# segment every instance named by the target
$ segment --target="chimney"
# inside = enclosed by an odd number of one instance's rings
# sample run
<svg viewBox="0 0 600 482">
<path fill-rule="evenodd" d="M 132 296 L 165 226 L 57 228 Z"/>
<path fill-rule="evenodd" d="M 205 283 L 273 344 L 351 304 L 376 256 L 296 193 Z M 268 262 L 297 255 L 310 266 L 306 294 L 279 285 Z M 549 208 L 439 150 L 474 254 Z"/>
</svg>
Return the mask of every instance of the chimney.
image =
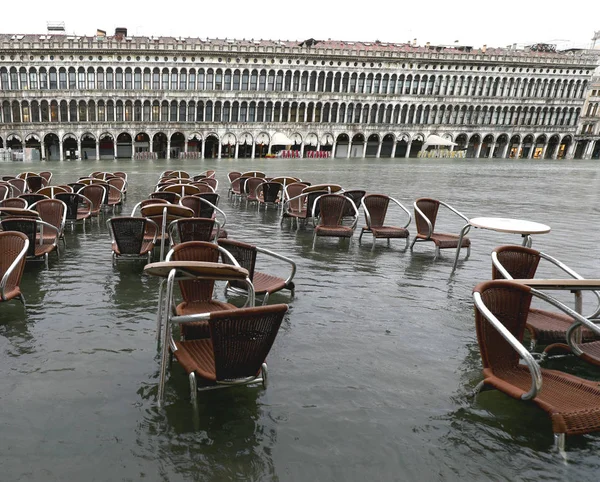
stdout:
<svg viewBox="0 0 600 482">
<path fill-rule="evenodd" d="M 485 55 L 487 48 L 487 44 L 484 44 L 481 50 L 483 54 L 484 53 Z"/>
<path fill-rule="evenodd" d="M 417 42 L 417 40 L 415 37 L 413 40 L 413 46 L 416 46 Z"/>
<path fill-rule="evenodd" d="M 127 36 L 127 28 L 116 28 L 115 31 L 115 36 L 117 40 L 123 40 L 123 38 Z"/>
<path fill-rule="evenodd" d="M 430 42 L 426 42 L 426 48 L 430 49 L 429 48 L 430 46 Z"/>
<path fill-rule="evenodd" d="M 96 36 L 99 37 L 106 37 L 106 31 L 99 29 L 97 29 Z"/>
</svg>

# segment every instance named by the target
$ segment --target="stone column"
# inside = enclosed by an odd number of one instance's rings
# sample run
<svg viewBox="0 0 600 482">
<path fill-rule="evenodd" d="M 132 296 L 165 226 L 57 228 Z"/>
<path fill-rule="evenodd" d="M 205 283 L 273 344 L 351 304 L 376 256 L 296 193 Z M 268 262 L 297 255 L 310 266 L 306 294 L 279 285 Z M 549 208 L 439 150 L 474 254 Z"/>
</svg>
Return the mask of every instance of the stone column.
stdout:
<svg viewBox="0 0 600 482">
<path fill-rule="evenodd" d="M 560 141 L 555 147 L 552 154 L 551 158 L 554 160 L 555 160 L 558 158 L 558 154 L 560 149 Z"/>
<path fill-rule="evenodd" d="M 43 140 L 42 141 L 40 144 L 41 150 L 41 159 L 44 160 L 45 160 L 46 155 L 45 150 L 45 146 Z"/>
<path fill-rule="evenodd" d="M 548 147 L 548 143 L 545 143 L 543 147 L 543 149 L 541 155 L 541 159 L 545 159 L 546 153 Z"/>
<path fill-rule="evenodd" d="M 381 140 L 378 145 L 377 153 L 376 154 L 376 158 L 380 158 L 382 146 L 383 142 Z"/>
<path fill-rule="evenodd" d="M 502 152 L 502 158 L 506 158 L 507 157 L 507 153 L 510 143 L 511 142 L 506 142 Z"/>
<path fill-rule="evenodd" d="M 352 141 L 353 140 L 349 139 L 348 148 L 346 156 L 346 158 L 350 158 L 351 151 L 352 145 Z"/>
<path fill-rule="evenodd" d="M 117 142 L 115 137 L 113 140 L 113 147 L 114 155 L 114 159 L 117 159 Z"/>
<path fill-rule="evenodd" d="M 201 141 L 201 158 L 204 159 L 206 158 L 205 151 L 205 138 L 203 137 Z"/>
<path fill-rule="evenodd" d="M 222 157 L 222 146 L 220 142 L 218 144 L 218 159 L 220 160 Z"/>
<path fill-rule="evenodd" d="M 135 157 L 135 138 L 132 137 L 131 146 L 131 159 L 133 160 Z"/>
<path fill-rule="evenodd" d="M 167 142 L 167 146 L 166 159 L 171 159 L 171 142 L 170 137 L 168 137 Z"/>
<path fill-rule="evenodd" d="M 96 160 L 99 160 L 100 158 L 100 152 L 99 141 L 100 140 L 96 141 L 96 147 L 95 145 L 96 155 Z"/>
<path fill-rule="evenodd" d="M 594 145 L 594 142 L 590 140 L 589 140 L 584 151 L 584 153 L 582 157 L 584 159 L 591 159 L 592 154 Z"/>
<path fill-rule="evenodd" d="M 239 149 L 239 145 L 236 141 L 235 147 L 234 158 L 237 159 L 238 159 Z"/>
<path fill-rule="evenodd" d="M 390 158 L 395 158 L 396 151 L 397 145 L 397 141 L 394 141 L 394 142 Z"/>
<path fill-rule="evenodd" d="M 482 148 L 483 142 L 480 142 L 477 147 L 475 154 L 475 156 L 474 156 L 476 159 L 480 157 L 481 150 Z"/>
<path fill-rule="evenodd" d="M 188 141 L 186 138 L 184 141 L 184 152 L 187 153 L 188 151 Z"/>
<path fill-rule="evenodd" d="M 300 157 L 304 157 L 304 150 L 305 146 L 304 142 L 301 143 L 300 152 Z"/>
<path fill-rule="evenodd" d="M 62 161 L 64 160 L 63 151 L 63 143 L 62 139 L 59 139 L 59 160 Z"/>
<path fill-rule="evenodd" d="M 576 145 L 577 143 L 573 140 L 570 144 L 567 150 L 567 152 L 564 158 L 570 160 L 574 158 L 574 154 L 576 149 Z"/>
<path fill-rule="evenodd" d="M 536 143 L 534 142 L 532 142 L 528 153 L 527 159 L 532 159 L 533 157 L 534 152 L 536 148 Z"/>
<path fill-rule="evenodd" d="M 493 158 L 493 156 L 496 146 L 496 142 L 492 142 L 489 153 L 488 158 Z"/>
<path fill-rule="evenodd" d="M 515 159 L 517 159 L 521 158 L 522 142 L 519 142 L 515 156 Z"/>
<path fill-rule="evenodd" d="M 78 155 L 80 160 L 85 158 L 84 157 L 82 152 L 81 139 L 82 138 L 77 139 Z"/>
<path fill-rule="evenodd" d="M 251 159 L 255 159 L 256 142 L 252 142 L 251 157 Z"/>
<path fill-rule="evenodd" d="M 331 156 L 332 158 L 336 157 L 335 154 L 336 149 L 337 145 L 336 146 L 336 141 L 334 140 L 332 147 Z"/>
<path fill-rule="evenodd" d="M 410 152 L 412 144 L 412 141 L 409 141 L 407 144 L 407 149 L 405 154 L 405 158 L 409 158 L 410 156 Z"/>
</svg>

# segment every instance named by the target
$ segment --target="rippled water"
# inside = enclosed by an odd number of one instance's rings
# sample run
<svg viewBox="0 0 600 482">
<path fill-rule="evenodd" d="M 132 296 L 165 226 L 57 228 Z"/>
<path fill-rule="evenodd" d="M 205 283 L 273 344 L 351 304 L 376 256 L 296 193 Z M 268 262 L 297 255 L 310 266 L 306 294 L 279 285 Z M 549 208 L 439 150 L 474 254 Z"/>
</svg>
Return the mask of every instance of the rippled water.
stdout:
<svg viewBox="0 0 600 482">
<path fill-rule="evenodd" d="M 170 480 L 482 480 L 597 480 L 600 434 L 567 439 L 568 463 L 554 453 L 550 421 L 542 411 L 490 390 L 473 401 L 468 394 L 482 377 L 473 319 L 471 289 L 491 275 L 490 251 L 497 245 L 520 241 L 515 236 L 480 230 L 471 231 L 472 254 L 451 277 L 453 255 L 447 251 L 435 261 L 432 247 L 421 243 L 412 255 L 401 240 L 372 248 L 368 234 L 362 246 L 334 240 L 319 240 L 313 251 L 311 230 L 280 227 L 277 212 L 234 204 L 226 198 L 226 173 L 231 170 L 261 169 L 270 174 L 293 174 L 315 183 L 330 181 L 352 188 L 390 194 L 409 207 L 417 197 L 439 197 L 469 216 L 496 216 L 522 218 L 551 225 L 552 233 L 534 238 L 534 246 L 556 256 L 587 277 L 599 277 L 597 238 L 599 182 L 597 164 L 591 161 L 387 160 L 291 160 L 183 161 L 93 161 L 34 164 L 1 164 L 1 174 L 15 174 L 20 169 L 51 169 L 55 184 L 69 182 L 95 170 L 128 171 L 131 185 L 123 213 L 148 194 L 161 171 L 180 168 L 195 173 L 215 168 L 231 238 L 250 241 L 294 258 L 298 262 L 297 291 L 269 358 L 270 384 L 268 390 L 246 387 L 201 393 L 197 415 L 189 402 L 187 377 L 175 362 L 168 382 L 165 409 L 156 408 L 158 360 L 154 335 L 158 280 L 142 275 L 142 264 L 122 262 L 113 268 L 105 212 L 98 223 L 66 233 L 67 247 L 58 259 L 52 254 L 48 270 L 40 263 L 28 262 L 21 286 L 29 304 L 26 314 L 18 303 L 2 304 L 0 314 L 0 454 L 1 480 Z M 564 358 L 551 365 L 599 380 L 600 370 Z M 459 230 L 461 223 L 445 215 L 442 226 Z M 272 301 L 287 302 L 283 294 Z"/>
</svg>

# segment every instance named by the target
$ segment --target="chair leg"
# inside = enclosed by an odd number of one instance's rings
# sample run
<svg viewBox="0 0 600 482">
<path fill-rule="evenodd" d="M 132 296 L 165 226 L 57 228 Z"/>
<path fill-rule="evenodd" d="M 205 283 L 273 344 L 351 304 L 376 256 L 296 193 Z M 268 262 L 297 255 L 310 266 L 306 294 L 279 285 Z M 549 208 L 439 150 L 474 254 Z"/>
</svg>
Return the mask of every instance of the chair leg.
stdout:
<svg viewBox="0 0 600 482">
<path fill-rule="evenodd" d="M 406 240 L 406 241 L 404 250 L 406 251 L 407 250 L 409 246 L 409 241 L 410 239 L 407 235 Z"/>
<path fill-rule="evenodd" d="M 413 248 L 417 240 L 417 239 L 416 235 L 415 237 L 410 245 L 410 250 L 413 251 Z M 408 242 L 408 237 L 407 239 L 407 244 Z"/>
<path fill-rule="evenodd" d="M 361 228 L 361 230 L 358 241 L 359 245 L 361 244 L 362 237 L 364 233 L 364 228 Z"/>
<path fill-rule="evenodd" d="M 18 297 L 19 301 L 23 304 L 24 309 L 26 310 L 27 306 L 26 305 L 26 301 L 24 295 L 21 293 Z"/>
<path fill-rule="evenodd" d="M 262 379 L 263 379 L 262 383 L 264 388 L 266 389 L 268 385 L 268 371 L 267 364 L 265 363 L 263 363 L 261 369 Z"/>
<path fill-rule="evenodd" d="M 265 293 L 262 304 L 263 306 L 266 305 L 269 298 L 269 293 L 267 293 L 269 292 Z"/>
<path fill-rule="evenodd" d="M 564 433 L 555 433 L 554 436 L 554 443 L 557 450 L 565 457 L 566 457 L 565 448 L 566 434 Z"/>
<path fill-rule="evenodd" d="M 189 375 L 191 401 L 195 409 L 197 409 L 198 396 L 197 385 L 195 374 L 196 373 L 192 372 Z"/>
</svg>

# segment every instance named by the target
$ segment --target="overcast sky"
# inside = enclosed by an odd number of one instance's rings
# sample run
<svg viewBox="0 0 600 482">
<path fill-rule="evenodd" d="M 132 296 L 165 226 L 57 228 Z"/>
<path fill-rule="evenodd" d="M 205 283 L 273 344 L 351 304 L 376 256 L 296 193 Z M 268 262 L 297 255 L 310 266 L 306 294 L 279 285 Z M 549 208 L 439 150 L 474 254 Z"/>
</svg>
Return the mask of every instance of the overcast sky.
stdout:
<svg viewBox="0 0 600 482">
<path fill-rule="evenodd" d="M 115 27 L 127 27 L 129 35 L 186 36 L 204 38 L 214 38 L 303 40 L 308 38 L 359 41 L 406 42 L 415 38 L 418 44 L 454 44 L 457 39 L 461 45 L 504 47 L 510 44 L 557 43 L 561 47 L 579 46 L 589 48 L 595 30 L 600 30 L 600 18 L 593 2 L 566 4 L 517 0 L 486 2 L 479 0 L 457 0 L 453 2 L 437 0 L 361 2 L 339 2 L 323 0 L 306 0 L 295 2 L 272 0 L 245 0 L 215 1 L 189 0 L 138 2 L 130 0 L 105 0 L 98 2 L 66 0 L 30 0 L 25 3 L 6 0 L 0 19 L 0 33 L 46 33 L 46 21 L 64 21 L 67 33 L 94 35 L 97 27 L 113 34 Z"/>
</svg>

